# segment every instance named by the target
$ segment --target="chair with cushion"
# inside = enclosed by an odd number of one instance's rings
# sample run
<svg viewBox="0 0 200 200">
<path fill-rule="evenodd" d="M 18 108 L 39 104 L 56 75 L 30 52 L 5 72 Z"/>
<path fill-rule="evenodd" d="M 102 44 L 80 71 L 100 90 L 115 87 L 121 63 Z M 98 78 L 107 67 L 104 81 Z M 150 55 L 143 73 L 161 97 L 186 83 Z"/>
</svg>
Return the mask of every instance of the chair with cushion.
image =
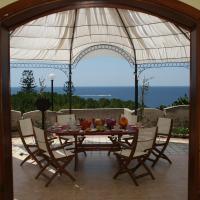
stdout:
<svg viewBox="0 0 200 200">
<path fill-rule="evenodd" d="M 137 123 L 138 118 L 137 115 L 131 114 L 129 114 L 127 120 L 128 118 L 128 125 L 131 126 L 135 126 Z M 114 136 L 108 136 L 108 137 L 113 144 L 116 144 L 118 141 L 118 137 Z M 128 135 L 124 135 L 119 139 L 122 140 L 128 141 L 130 137 L 131 138 L 133 137 L 129 135 Z M 108 155 L 111 155 L 109 154 L 113 151 L 112 150 L 111 148 L 108 152 Z"/>
<path fill-rule="evenodd" d="M 57 120 L 56 120 L 58 124 L 62 126 L 63 125 L 70 125 L 68 126 L 72 127 L 76 126 L 76 123 L 75 114 L 60 114 L 58 115 L 57 116 Z M 61 144 L 63 143 L 62 141 L 63 139 L 65 143 L 69 141 L 74 141 L 74 137 L 72 136 L 61 136 L 59 137 Z"/>
<path fill-rule="evenodd" d="M 44 173 L 45 169 L 48 167 L 52 167 L 55 171 L 48 181 L 45 185 L 47 187 L 57 175 L 61 175 L 63 174 L 68 176 L 71 180 L 75 181 L 75 178 L 66 170 L 66 166 L 71 162 L 74 157 L 74 153 L 71 152 L 71 151 L 64 149 L 65 145 L 57 146 L 56 148 L 52 147 L 52 146 L 49 142 L 47 134 L 42 129 L 35 127 L 34 126 L 34 131 L 36 140 L 40 151 L 40 154 L 42 154 L 46 161 L 46 163 L 41 169 L 38 174 L 37 173 L 36 179 L 41 175 L 45 175 L 43 176 L 47 177 Z"/>
<path fill-rule="evenodd" d="M 117 173 L 115 174 L 113 178 L 115 179 L 120 175 L 126 173 L 128 173 L 135 184 L 138 187 L 138 183 L 136 179 L 149 175 L 152 179 L 155 179 L 151 171 L 145 163 L 151 153 L 155 143 L 157 131 L 157 127 L 152 127 L 154 128 L 148 128 L 145 130 L 149 132 L 148 138 L 143 139 L 139 140 L 139 138 L 138 134 L 135 134 L 132 138 L 130 145 L 124 144 L 126 143 L 121 143 L 121 146 L 122 150 L 114 153 L 116 155 L 118 163 L 119 163 L 119 169 Z M 135 173 L 140 166 L 143 166 L 146 172 L 144 173 L 139 174 L 139 175 Z M 139 163 L 132 167 L 130 166 L 135 163 L 131 162 L 135 160 Z"/>
<path fill-rule="evenodd" d="M 68 125 L 72 128 L 76 127 L 76 121 L 75 114 L 60 114 L 58 115 L 57 116 L 57 123 L 60 125 Z M 64 140 L 64 144 L 71 143 L 69 142 L 74 142 L 74 137 L 72 136 L 59 136 L 60 143 L 61 143 L 62 145 Z M 84 136 L 78 136 L 78 140 L 79 144 L 82 144 L 85 138 Z M 86 152 L 84 151 L 85 156 L 86 156 Z"/>
<path fill-rule="evenodd" d="M 35 138 L 33 124 L 31 119 L 29 118 L 25 119 L 23 119 L 18 121 L 18 128 L 20 137 L 22 142 L 24 146 L 26 151 L 27 151 L 28 155 L 21 163 L 20 165 L 22 166 L 25 162 L 32 159 L 33 160 L 38 164 L 40 168 L 42 167 L 41 160 L 40 161 L 41 155 L 40 157 L 39 151 Z"/>
<path fill-rule="evenodd" d="M 154 167 L 160 158 L 167 160 L 170 164 L 172 163 L 170 159 L 164 153 L 169 143 L 171 137 L 173 124 L 173 120 L 169 118 L 159 118 L 157 123 L 158 131 L 156 142 L 152 152 L 152 154 L 155 158 L 156 159 L 149 158 L 149 160 L 153 162 L 152 167 Z"/>
</svg>

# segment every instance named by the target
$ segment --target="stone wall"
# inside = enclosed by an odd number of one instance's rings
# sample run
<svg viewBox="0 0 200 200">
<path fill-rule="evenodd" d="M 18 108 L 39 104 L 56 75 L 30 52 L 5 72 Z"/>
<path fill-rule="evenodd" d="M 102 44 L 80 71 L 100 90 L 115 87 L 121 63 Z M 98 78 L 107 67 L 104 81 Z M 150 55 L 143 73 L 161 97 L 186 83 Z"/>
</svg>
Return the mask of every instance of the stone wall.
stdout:
<svg viewBox="0 0 200 200">
<path fill-rule="evenodd" d="M 118 120 L 119 120 L 120 116 L 124 113 L 124 109 L 122 108 L 99 108 L 95 109 L 73 109 L 72 112 L 73 113 L 75 114 L 77 119 L 82 118 L 112 118 Z M 69 110 L 63 109 L 58 112 L 67 114 L 70 112 L 68 111 Z"/>
<path fill-rule="evenodd" d="M 143 112 L 143 116 L 142 123 L 145 127 L 149 127 L 156 126 L 158 118 L 160 117 L 164 117 L 165 115 L 163 111 L 158 109 L 152 108 L 145 108 Z"/>
<path fill-rule="evenodd" d="M 16 131 L 18 128 L 18 120 L 20 120 L 22 116 L 21 112 L 19 111 L 11 110 L 11 129 L 12 131 Z"/>
<path fill-rule="evenodd" d="M 176 127 L 189 127 L 189 106 L 187 105 L 178 105 L 180 106 L 175 106 L 166 108 L 164 109 L 165 115 L 166 117 L 174 119 L 173 120 L 173 126 Z"/>
<path fill-rule="evenodd" d="M 165 117 L 172 118 L 174 123 L 173 124 L 174 127 L 188 127 L 189 123 L 189 106 L 185 105 L 182 105 L 178 106 L 170 107 L 166 108 L 162 111 L 158 109 L 150 108 L 145 108 L 144 111 L 144 116 L 142 120 L 143 125 L 146 127 L 150 127 L 155 126 L 159 117 Z M 99 108 L 97 109 L 73 109 L 72 111 L 76 116 L 77 119 L 82 118 L 113 118 L 117 120 L 117 122 L 122 114 L 126 116 L 130 122 L 135 120 L 134 111 L 131 110 L 126 108 L 125 109 L 121 108 Z M 22 118 L 32 118 L 33 121 L 35 125 L 39 123 L 41 123 L 41 112 L 38 110 L 32 111 L 25 113 L 21 116 L 21 112 L 12 110 L 11 113 L 11 127 L 14 132 L 17 128 L 17 121 Z M 48 123 L 53 124 L 56 122 L 56 115 L 65 113 L 65 114 L 69 113 L 69 111 L 65 109 L 63 109 L 58 112 L 47 111 L 46 114 L 46 119 Z"/>
<path fill-rule="evenodd" d="M 40 111 L 38 110 L 33 110 L 35 111 L 31 111 L 23 114 L 22 117 L 23 119 L 30 118 L 31 118 L 35 126 L 36 124 L 36 126 L 42 123 L 42 115 Z M 49 110 L 45 112 L 46 121 L 47 123 L 54 124 L 56 122 L 56 118 L 57 112 L 51 111 L 50 112 Z"/>
</svg>

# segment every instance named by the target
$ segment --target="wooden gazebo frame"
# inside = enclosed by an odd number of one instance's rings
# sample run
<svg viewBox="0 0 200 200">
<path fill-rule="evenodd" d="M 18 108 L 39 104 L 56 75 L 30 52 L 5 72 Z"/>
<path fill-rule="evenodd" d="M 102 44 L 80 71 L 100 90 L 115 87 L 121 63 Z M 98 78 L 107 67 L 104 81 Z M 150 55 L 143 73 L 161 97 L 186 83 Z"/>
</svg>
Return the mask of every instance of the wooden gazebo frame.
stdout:
<svg viewBox="0 0 200 200">
<path fill-rule="evenodd" d="M 71 1 L 63 0 L 20 0 L 8 6 L 0 9 L 0 200 L 13 200 L 13 186 L 12 163 L 12 154 L 11 131 L 10 124 L 11 118 L 10 111 L 11 107 L 10 100 L 10 61 L 9 38 L 11 30 L 21 25 L 39 17 L 59 11 L 79 8 L 94 7 L 111 7 L 129 9 L 135 9 L 144 12 L 149 13 L 168 20 L 191 31 L 191 54 L 190 85 L 190 136 L 189 155 L 188 196 L 189 200 L 196 200 L 200 198 L 200 153 L 199 149 L 200 145 L 200 67 L 200 11 L 197 10 L 177 0 L 166 0 L 164 1 L 156 0 L 92 0 L 83 1 L 75 0 Z"/>
</svg>

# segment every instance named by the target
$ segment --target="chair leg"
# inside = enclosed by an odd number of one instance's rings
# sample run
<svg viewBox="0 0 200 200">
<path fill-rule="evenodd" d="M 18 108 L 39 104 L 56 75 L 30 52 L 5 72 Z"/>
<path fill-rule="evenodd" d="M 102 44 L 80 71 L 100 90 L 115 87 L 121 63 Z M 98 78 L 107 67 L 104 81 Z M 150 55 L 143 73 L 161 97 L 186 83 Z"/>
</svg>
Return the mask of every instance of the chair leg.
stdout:
<svg viewBox="0 0 200 200">
<path fill-rule="evenodd" d="M 117 139 L 115 138 L 113 139 L 112 137 L 108 137 L 114 146 L 114 144 L 116 144 Z M 108 151 L 107 155 L 110 156 L 111 152 L 114 152 L 112 150 L 112 146 Z"/>
<path fill-rule="evenodd" d="M 53 174 L 49 180 L 45 185 L 45 187 L 48 187 L 49 185 L 58 174 L 62 174 L 62 173 L 66 175 L 73 181 L 77 180 L 68 172 L 68 171 L 64 169 L 68 163 L 66 164 L 65 164 L 60 168 L 58 168 L 56 172 Z"/>
<path fill-rule="evenodd" d="M 45 187 L 49 187 L 48 186 L 53 180 L 57 175 L 59 172 L 60 171 L 56 171 L 51 177 L 47 183 L 46 182 Z"/>
<path fill-rule="evenodd" d="M 162 158 L 166 160 L 171 164 L 172 164 L 172 161 L 163 153 L 161 156 Z"/>
<path fill-rule="evenodd" d="M 31 155 L 28 155 L 20 164 L 21 167 L 27 160 L 31 159 Z"/>
<path fill-rule="evenodd" d="M 60 144 L 63 145 L 62 140 L 59 136 L 59 138 Z"/>
<path fill-rule="evenodd" d="M 127 171 L 133 181 L 136 186 L 140 186 L 139 185 L 137 182 L 135 177 L 134 176 L 134 175 L 131 170 L 128 169 Z"/>
<path fill-rule="evenodd" d="M 77 145 L 82 145 L 83 141 L 84 141 L 85 137 L 81 138 L 78 142 L 80 143 Z M 81 151 L 84 153 L 85 157 L 87 157 L 87 154 L 85 150 Z"/>
<path fill-rule="evenodd" d="M 107 154 L 109 157 L 111 153 L 111 150 L 109 150 Z"/>
<path fill-rule="evenodd" d="M 155 147 L 152 152 L 152 154 L 156 157 L 153 161 L 153 159 L 147 159 L 153 162 L 152 167 L 154 167 L 160 158 L 162 158 L 166 160 L 171 164 L 172 164 L 172 162 L 164 153 L 164 152 L 166 148 L 166 146 L 164 146 L 162 150 L 159 150 L 159 149 Z"/>
<path fill-rule="evenodd" d="M 67 175 L 67 176 L 73 181 L 77 180 L 65 169 L 63 169 L 61 170 L 63 174 Z"/>
<path fill-rule="evenodd" d="M 138 160 L 138 164 L 133 168 L 131 169 L 133 173 L 141 166 L 141 162 Z"/>
<path fill-rule="evenodd" d="M 32 157 L 34 161 L 38 164 L 39 168 L 42 168 L 43 167 L 41 163 L 42 162 L 47 159 L 42 159 L 40 162 L 36 157 L 34 153 L 32 156 Z M 37 153 L 38 155 L 38 152 Z"/>
<path fill-rule="evenodd" d="M 65 164 L 61 165 L 58 163 L 57 162 L 57 167 L 58 167 L 57 171 L 62 174 L 62 173 L 66 175 L 73 181 L 77 180 L 64 168 L 71 162 L 71 160 L 75 157 L 73 156 L 69 157 L 68 158 L 64 163 Z"/>
<path fill-rule="evenodd" d="M 113 179 L 116 179 L 119 175 L 124 173 L 128 173 L 136 186 L 139 186 L 137 182 L 133 172 L 130 170 L 132 169 L 128 169 L 128 168 L 124 166 L 124 168 L 120 168 L 120 169 L 113 177 Z"/>
<path fill-rule="evenodd" d="M 37 163 L 40 168 L 42 168 L 41 161 L 38 160 L 36 156 L 39 152 L 38 151 L 38 150 L 35 151 L 31 153 L 33 154 L 29 154 L 20 164 L 21 167 L 26 161 L 27 161 L 31 159 L 32 159 Z"/>
<path fill-rule="evenodd" d="M 119 163 L 119 169 L 117 173 L 116 171 L 116 173 L 113 177 L 113 179 L 115 179 L 121 174 L 124 172 L 124 168 L 123 161 L 118 154 L 115 154 L 117 159 L 118 165 Z"/>
<path fill-rule="evenodd" d="M 163 150 L 161 151 L 157 150 L 159 149 L 153 149 L 159 154 L 156 155 L 155 153 L 153 154 L 157 157 L 156 158 L 153 162 L 152 167 L 154 167 L 160 158 L 162 158 L 166 160 L 171 164 L 172 163 L 170 159 L 165 155 Z"/>
<path fill-rule="evenodd" d="M 50 163 L 48 161 L 47 163 L 38 173 L 35 178 L 35 179 L 39 179 L 38 178 L 49 165 Z"/>
<path fill-rule="evenodd" d="M 138 184 L 135 177 L 133 172 L 131 171 L 133 170 L 128 168 L 129 161 L 127 161 L 123 159 L 122 159 L 116 154 L 117 159 L 120 167 L 119 171 L 113 176 L 113 179 L 116 179 L 119 175 L 124 173 L 128 173 L 136 186 L 138 186 Z"/>
<path fill-rule="evenodd" d="M 119 175 L 123 173 L 123 172 L 121 168 L 113 177 L 113 179 L 116 179 Z"/>
<path fill-rule="evenodd" d="M 87 155 L 86 151 L 83 151 L 83 152 L 85 156 L 86 158 L 87 156 Z"/>
<path fill-rule="evenodd" d="M 143 161 L 142 163 L 143 167 L 144 167 L 153 180 L 155 180 L 155 178 L 152 173 L 151 171 Z"/>
</svg>

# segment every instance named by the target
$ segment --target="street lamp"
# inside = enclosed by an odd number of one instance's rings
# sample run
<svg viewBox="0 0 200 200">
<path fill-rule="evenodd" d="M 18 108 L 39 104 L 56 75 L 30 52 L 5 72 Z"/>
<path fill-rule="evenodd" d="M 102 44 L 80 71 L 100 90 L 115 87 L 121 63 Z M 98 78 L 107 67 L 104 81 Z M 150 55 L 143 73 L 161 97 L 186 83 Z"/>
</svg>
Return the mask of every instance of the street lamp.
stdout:
<svg viewBox="0 0 200 200">
<path fill-rule="evenodd" d="M 50 78 L 51 84 L 51 105 L 52 109 L 51 109 L 53 112 L 53 106 L 54 108 L 53 101 L 53 93 L 54 95 L 53 88 L 53 83 L 55 78 L 55 74 L 51 73 L 48 75 L 49 80 Z"/>
</svg>

